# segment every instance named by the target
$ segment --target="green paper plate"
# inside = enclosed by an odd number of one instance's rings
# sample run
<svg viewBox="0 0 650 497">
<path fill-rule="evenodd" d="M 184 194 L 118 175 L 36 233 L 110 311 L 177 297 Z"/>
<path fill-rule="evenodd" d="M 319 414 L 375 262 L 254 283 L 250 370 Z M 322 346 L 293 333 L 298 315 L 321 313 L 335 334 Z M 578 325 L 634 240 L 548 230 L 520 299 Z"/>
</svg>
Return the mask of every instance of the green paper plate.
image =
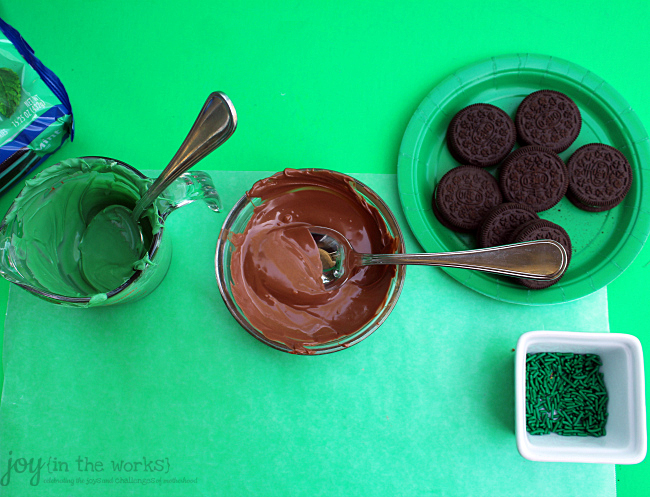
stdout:
<svg viewBox="0 0 650 497">
<path fill-rule="evenodd" d="M 570 235 L 573 246 L 572 260 L 564 277 L 552 287 L 542 290 L 528 290 L 511 279 L 468 270 L 444 269 L 451 276 L 468 287 L 501 301 L 525 304 L 553 304 L 579 299 L 609 284 L 627 268 L 641 250 L 650 232 L 649 187 L 644 181 L 650 162 L 650 144 L 646 130 L 630 106 L 620 94 L 603 80 L 586 69 L 565 60 L 543 55 L 519 54 L 496 57 L 472 65 L 450 75 L 432 90 L 422 102 L 410 120 L 402 141 L 398 162 L 398 185 L 401 202 L 408 222 L 418 241 L 426 252 L 454 251 L 477 247 L 473 236 L 450 231 L 439 223 L 432 213 L 431 201 L 435 185 L 447 170 L 459 165 L 448 152 L 445 137 L 448 124 L 455 113 L 470 104 L 482 102 L 498 106 L 514 118 L 518 106 L 525 96 L 539 89 L 552 89 L 565 93 L 574 100 L 580 109 L 583 120 L 580 135 L 571 147 L 560 155 L 566 162 L 575 150 L 586 143 L 599 142 L 611 145 L 623 152 L 632 166 L 634 177 L 632 187 L 623 203 L 612 210 L 600 213 L 591 213 L 579 210 L 565 198 L 552 209 L 542 212 L 540 216 L 564 227 Z M 497 176 L 497 167 L 487 169 Z"/>
</svg>

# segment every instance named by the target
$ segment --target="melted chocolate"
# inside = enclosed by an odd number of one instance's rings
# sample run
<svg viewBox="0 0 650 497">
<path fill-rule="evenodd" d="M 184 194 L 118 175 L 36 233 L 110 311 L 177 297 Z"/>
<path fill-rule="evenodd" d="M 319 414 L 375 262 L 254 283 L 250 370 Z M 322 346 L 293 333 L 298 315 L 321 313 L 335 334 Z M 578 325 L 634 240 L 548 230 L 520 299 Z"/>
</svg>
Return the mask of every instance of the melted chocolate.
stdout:
<svg viewBox="0 0 650 497">
<path fill-rule="evenodd" d="M 324 344 L 354 334 L 380 312 L 385 302 L 396 270 L 395 266 L 361 266 L 346 283 L 336 290 L 325 290 L 320 277 L 322 268 L 317 247 L 308 229 L 308 225 L 323 226 L 335 229 L 348 238 L 356 251 L 364 253 L 395 253 L 399 242 L 390 234 L 380 213 L 355 190 L 353 179 L 340 173 L 324 170 L 288 170 L 256 183 L 246 195 L 255 205 L 253 215 L 242 234 L 231 233 L 230 238 L 235 247 L 231 259 L 232 295 L 249 322 L 269 339 L 286 345 L 299 352 L 305 352 L 305 346 Z"/>
</svg>

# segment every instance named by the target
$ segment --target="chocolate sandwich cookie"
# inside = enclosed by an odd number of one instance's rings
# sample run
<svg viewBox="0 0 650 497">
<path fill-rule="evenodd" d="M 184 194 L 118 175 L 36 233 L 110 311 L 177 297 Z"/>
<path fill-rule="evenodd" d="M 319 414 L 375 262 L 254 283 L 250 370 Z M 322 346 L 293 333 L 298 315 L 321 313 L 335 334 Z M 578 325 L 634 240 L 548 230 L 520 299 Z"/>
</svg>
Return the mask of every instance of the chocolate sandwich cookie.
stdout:
<svg viewBox="0 0 650 497">
<path fill-rule="evenodd" d="M 441 225 L 450 230 L 455 231 L 465 232 L 469 233 L 473 230 L 462 229 L 454 225 L 445 218 L 440 212 L 437 207 L 437 202 L 436 200 L 438 187 L 437 186 L 434 188 L 434 192 L 432 200 L 432 209 L 433 213 L 438 221 L 439 221 Z"/>
<path fill-rule="evenodd" d="M 433 211 L 442 224 L 454 230 L 468 232 L 476 230 L 490 209 L 502 202 L 502 196 L 497 181 L 486 171 L 478 167 L 466 165 L 453 168 L 442 177 L 436 188 L 432 202 Z"/>
<path fill-rule="evenodd" d="M 499 174 L 499 183 L 503 194 L 507 201 L 527 204 L 537 212 L 549 209 L 558 203 L 567 192 L 569 180 L 567 167 L 559 156 L 548 148 L 536 146 L 524 146 L 509 155 L 501 167 Z"/>
<path fill-rule="evenodd" d="M 450 152 L 454 158 L 462 164 L 486 167 L 498 164 L 510 153 L 516 141 L 516 129 L 513 121 L 502 109 L 490 104 L 479 103 L 468 106 L 457 113 L 451 121 L 447 131 L 447 141 Z"/>
<path fill-rule="evenodd" d="M 490 247 L 508 244 L 516 230 L 525 223 L 539 218 L 534 209 L 525 204 L 517 203 L 503 203 L 491 209 L 482 223 L 477 233 L 478 244 L 480 248 Z"/>
<path fill-rule="evenodd" d="M 581 128 L 582 121 L 580 112 L 576 104 L 565 94 L 551 90 L 540 90 L 529 95 L 524 99 L 518 108 L 515 118 L 516 131 L 520 141 L 524 145 L 535 145 L 547 147 L 557 153 L 564 151 L 573 143 L 578 136 Z"/>
<path fill-rule="evenodd" d="M 547 220 L 540 219 L 527 222 L 518 229 L 513 235 L 510 243 L 519 243 L 529 241 L 549 239 L 556 241 L 562 245 L 565 249 L 567 254 L 568 262 L 570 262 L 572 249 L 570 237 L 566 231 L 560 226 Z M 561 279 L 561 277 L 552 281 L 545 281 L 517 278 L 518 282 L 530 289 L 543 289 L 551 286 Z"/>
<path fill-rule="evenodd" d="M 632 182 L 632 169 L 624 155 L 618 150 L 608 145 L 597 143 L 582 146 L 574 152 L 568 162 L 569 180 L 569 189 L 566 195 L 572 203 L 581 209 L 592 212 L 599 212 L 611 209 L 623 201 L 630 189 Z"/>
</svg>

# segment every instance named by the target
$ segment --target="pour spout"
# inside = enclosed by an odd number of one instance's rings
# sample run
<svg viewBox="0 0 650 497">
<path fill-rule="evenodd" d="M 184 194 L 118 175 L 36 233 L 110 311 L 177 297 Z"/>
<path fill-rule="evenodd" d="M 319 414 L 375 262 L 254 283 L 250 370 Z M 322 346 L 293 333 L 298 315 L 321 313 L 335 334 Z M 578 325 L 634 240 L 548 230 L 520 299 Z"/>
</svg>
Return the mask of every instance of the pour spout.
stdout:
<svg viewBox="0 0 650 497">
<path fill-rule="evenodd" d="M 172 212 L 179 208 L 198 200 L 203 200 L 211 211 L 219 213 L 222 209 L 222 202 L 211 177 L 207 172 L 201 171 L 192 171 L 183 174 L 170 185 L 163 192 L 156 201 L 160 214 L 164 220 Z"/>
</svg>

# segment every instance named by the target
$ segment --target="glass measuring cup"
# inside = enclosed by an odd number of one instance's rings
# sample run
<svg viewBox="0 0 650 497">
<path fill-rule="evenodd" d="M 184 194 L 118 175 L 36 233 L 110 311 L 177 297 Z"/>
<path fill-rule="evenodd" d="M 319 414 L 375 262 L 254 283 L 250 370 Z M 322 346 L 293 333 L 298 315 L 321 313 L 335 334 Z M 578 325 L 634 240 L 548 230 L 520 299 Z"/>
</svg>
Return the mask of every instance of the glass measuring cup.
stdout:
<svg viewBox="0 0 650 497">
<path fill-rule="evenodd" d="M 143 214 L 141 223 L 146 254 L 135 264 L 132 276 L 125 283 L 109 291 L 94 291 L 81 272 L 78 243 L 83 234 L 83 226 L 107 205 L 123 205 L 131 210 L 154 181 L 124 162 L 104 157 L 84 157 L 64 161 L 46 169 L 27 182 L 0 225 L 0 274 L 9 281 L 50 302 L 73 307 L 88 307 L 121 303 L 144 297 L 156 288 L 165 276 L 171 261 L 171 241 L 166 235 L 164 226 L 167 216 L 176 209 L 197 200 L 204 200 L 212 211 L 218 212 L 221 208 L 220 199 L 208 174 L 200 171 L 187 172 L 174 181 Z"/>
</svg>

